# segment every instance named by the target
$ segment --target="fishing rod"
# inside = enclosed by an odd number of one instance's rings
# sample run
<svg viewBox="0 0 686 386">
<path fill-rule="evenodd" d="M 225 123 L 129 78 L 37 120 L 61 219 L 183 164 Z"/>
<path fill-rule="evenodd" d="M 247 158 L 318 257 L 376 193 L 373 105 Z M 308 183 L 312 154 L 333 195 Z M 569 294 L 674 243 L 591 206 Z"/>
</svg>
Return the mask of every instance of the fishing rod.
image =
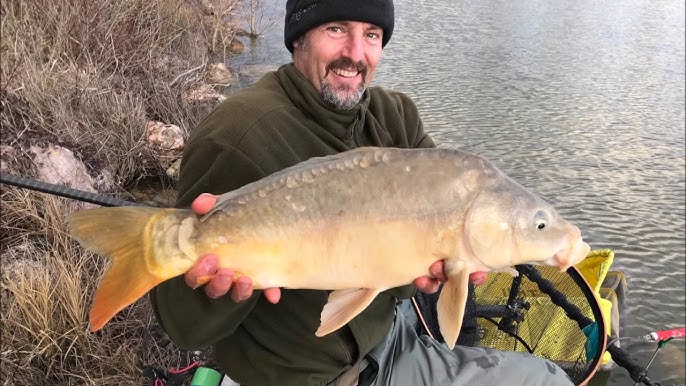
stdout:
<svg viewBox="0 0 686 386">
<path fill-rule="evenodd" d="M 682 327 L 678 328 L 651 332 L 639 338 L 628 337 L 618 338 L 611 341 L 607 346 L 607 350 L 611 355 L 616 364 L 626 369 L 629 373 L 631 377 L 635 382 L 634 386 L 642 383 L 647 386 L 660 386 L 660 384 L 651 381 L 647 375 L 647 371 L 661 349 L 670 341 L 676 338 L 684 338 L 686 335 L 686 328 Z M 643 366 L 637 365 L 632 357 L 626 351 L 619 348 L 616 344 L 621 339 L 638 339 L 646 341 L 657 342 L 658 344 L 656 349 L 647 363 Z"/>
<path fill-rule="evenodd" d="M 119 206 L 147 206 L 144 204 L 123 200 L 100 194 L 88 192 L 67 187 L 62 185 L 58 185 L 15 175 L 4 172 L 0 172 L 0 183 L 50 194 L 58 196 L 108 207 Z"/>
</svg>

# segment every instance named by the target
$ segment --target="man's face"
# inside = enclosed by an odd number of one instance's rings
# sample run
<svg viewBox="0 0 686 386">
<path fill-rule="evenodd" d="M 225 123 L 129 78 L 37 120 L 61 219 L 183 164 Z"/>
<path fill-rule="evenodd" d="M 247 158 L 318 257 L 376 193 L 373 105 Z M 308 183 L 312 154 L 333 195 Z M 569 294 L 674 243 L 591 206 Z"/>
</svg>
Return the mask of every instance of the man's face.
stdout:
<svg viewBox="0 0 686 386">
<path fill-rule="evenodd" d="M 339 109 L 349 110 L 358 104 L 366 88 L 372 81 L 381 55 L 383 30 L 379 27 L 368 23 L 348 21 L 326 23 L 309 30 L 304 36 L 293 43 L 294 49 L 293 59 L 295 67 L 308 78 L 327 103 Z"/>
</svg>

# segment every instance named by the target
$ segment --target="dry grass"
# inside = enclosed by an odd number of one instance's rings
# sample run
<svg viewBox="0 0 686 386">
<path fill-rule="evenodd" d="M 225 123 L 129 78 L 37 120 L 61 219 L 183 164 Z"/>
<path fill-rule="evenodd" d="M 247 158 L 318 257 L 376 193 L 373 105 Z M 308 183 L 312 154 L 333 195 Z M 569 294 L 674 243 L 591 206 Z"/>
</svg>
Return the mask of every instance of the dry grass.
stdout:
<svg viewBox="0 0 686 386">
<path fill-rule="evenodd" d="M 189 0 L 126 0 L 118 1 L 96 0 L 3 0 L 0 4 L 0 105 L 1 145 L 14 147 L 17 156 L 3 164 L 3 169 L 25 176 L 34 174 L 30 146 L 52 143 L 70 148 L 94 171 L 108 168 L 121 190 L 147 176 L 164 179 L 164 173 L 143 147 L 145 124 L 150 119 L 178 125 L 188 131 L 214 106 L 189 104 L 179 96 L 202 79 L 202 74 L 192 73 L 179 82 L 177 76 L 206 63 L 215 54 L 209 50 L 217 42 L 205 40 L 216 35 L 217 21 L 204 22 L 203 12 Z M 92 295 L 105 265 L 105 260 L 84 251 L 65 232 L 64 215 L 79 208 L 76 202 L 1 185 L 0 239 L 2 292 L 1 314 L 0 385 L 142 385 L 141 368 L 145 363 L 163 367 L 188 364 L 188 353 L 171 344 L 155 322 L 146 298 L 127 308 L 98 333 L 89 333 L 87 315 Z M 212 3 L 232 3 L 239 0 L 216 0 Z"/>
<path fill-rule="evenodd" d="M 36 0 L 30 1 L 8 0 L 1 3 L 2 29 L 0 40 L 0 103 L 2 110 L 3 144 L 20 145 L 27 158 L 26 144 L 50 141 L 74 149 L 90 164 L 96 167 L 107 165 L 120 184 L 160 172 L 142 145 L 146 120 L 156 120 L 175 124 L 185 129 L 193 127 L 208 110 L 207 106 L 190 105 L 180 98 L 181 92 L 199 80 L 197 75 L 171 85 L 177 75 L 207 63 L 211 55 L 205 37 L 211 35 L 217 24 L 198 22 L 206 19 L 200 10 L 195 10 L 182 0 L 147 1 L 143 0 L 105 1 L 53 0 Z"/>
<path fill-rule="evenodd" d="M 168 341 L 155 323 L 148 306 L 144 301 L 139 301 L 99 334 L 89 333 L 87 314 L 91 298 L 104 266 L 102 258 L 85 252 L 66 234 L 63 219 L 65 214 L 76 209 L 77 204 L 44 194 L 8 189 L 2 194 L 3 206 L 2 227 L 4 240 L 2 254 L 2 364 L 0 368 L 0 382 L 6 385 L 121 385 L 142 384 L 140 366 L 145 363 L 156 364 L 176 363 L 182 353 Z"/>
</svg>

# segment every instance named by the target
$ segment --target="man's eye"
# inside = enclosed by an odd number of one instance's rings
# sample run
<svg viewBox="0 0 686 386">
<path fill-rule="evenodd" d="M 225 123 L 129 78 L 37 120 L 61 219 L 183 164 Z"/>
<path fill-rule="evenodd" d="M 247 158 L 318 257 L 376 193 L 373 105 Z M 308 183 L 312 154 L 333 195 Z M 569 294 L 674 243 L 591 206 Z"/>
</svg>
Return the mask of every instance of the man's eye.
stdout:
<svg viewBox="0 0 686 386">
<path fill-rule="evenodd" d="M 327 28 L 329 31 L 334 32 L 341 32 L 342 30 L 342 28 L 335 26 L 331 26 Z"/>
<path fill-rule="evenodd" d="M 380 38 L 380 34 L 376 33 L 367 33 L 367 37 L 371 39 L 378 39 Z"/>
</svg>

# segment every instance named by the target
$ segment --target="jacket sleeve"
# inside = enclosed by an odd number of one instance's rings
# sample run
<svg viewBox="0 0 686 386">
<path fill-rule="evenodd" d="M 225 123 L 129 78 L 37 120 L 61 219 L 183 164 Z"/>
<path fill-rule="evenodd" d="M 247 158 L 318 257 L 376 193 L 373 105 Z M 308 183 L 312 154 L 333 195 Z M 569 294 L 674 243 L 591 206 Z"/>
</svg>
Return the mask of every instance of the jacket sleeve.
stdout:
<svg viewBox="0 0 686 386">
<path fill-rule="evenodd" d="M 414 143 L 413 148 L 430 148 L 437 147 L 432 139 L 424 130 L 423 123 L 420 118 L 418 118 L 417 129 Z"/>
<path fill-rule="evenodd" d="M 402 93 L 401 102 L 404 106 L 402 110 L 405 116 L 404 118 L 406 123 L 405 127 L 408 137 L 408 141 L 411 148 L 432 148 L 436 146 L 431 137 L 426 133 L 417 107 L 411 99 Z"/>
<path fill-rule="evenodd" d="M 160 284 L 150 292 L 150 299 L 157 319 L 170 338 L 181 347 L 196 348 L 209 345 L 232 334 L 261 297 L 261 291 L 256 291 L 250 299 L 237 304 L 228 295 L 217 299 L 208 298 L 202 289 L 192 289 L 185 284 L 183 277 L 179 276 Z M 202 139 L 188 144 L 183 158 L 178 191 L 177 207 L 187 207 L 201 193 L 205 192 L 219 194 L 232 190 L 262 177 L 263 174 L 256 164 L 238 150 L 209 139 Z"/>
<path fill-rule="evenodd" d="M 432 148 L 436 146 L 431 137 L 426 133 L 416 105 L 406 94 L 399 92 L 392 92 L 393 101 L 398 112 L 407 142 L 408 148 Z"/>
</svg>

